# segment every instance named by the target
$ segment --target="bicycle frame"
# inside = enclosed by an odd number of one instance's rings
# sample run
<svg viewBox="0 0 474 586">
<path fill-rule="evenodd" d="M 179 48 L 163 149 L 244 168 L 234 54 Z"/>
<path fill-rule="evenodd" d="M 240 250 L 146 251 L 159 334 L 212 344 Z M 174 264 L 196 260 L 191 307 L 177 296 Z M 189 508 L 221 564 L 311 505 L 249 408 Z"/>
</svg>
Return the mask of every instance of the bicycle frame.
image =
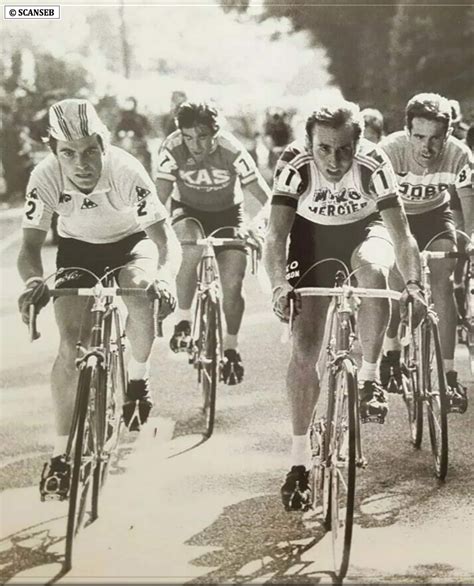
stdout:
<svg viewBox="0 0 474 586">
<path fill-rule="evenodd" d="M 219 280 L 219 275 L 216 257 L 212 241 L 207 241 L 198 268 L 197 297 L 197 301 L 195 311 L 195 318 L 193 321 L 191 337 L 195 341 L 199 333 L 200 324 L 198 317 L 200 315 L 201 307 L 207 297 L 212 303 L 220 306 L 221 292 L 221 286 Z M 222 365 L 223 359 L 223 346 L 222 325 L 220 319 L 220 312 L 218 312 L 218 337 L 219 361 Z"/>
</svg>

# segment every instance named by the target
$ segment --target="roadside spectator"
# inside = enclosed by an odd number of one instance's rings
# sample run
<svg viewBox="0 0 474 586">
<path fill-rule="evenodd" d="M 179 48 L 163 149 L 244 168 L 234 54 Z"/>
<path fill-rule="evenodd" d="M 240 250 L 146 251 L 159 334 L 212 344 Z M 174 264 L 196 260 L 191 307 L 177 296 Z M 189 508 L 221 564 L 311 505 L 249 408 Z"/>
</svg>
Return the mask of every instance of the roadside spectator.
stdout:
<svg viewBox="0 0 474 586">
<path fill-rule="evenodd" d="M 384 133 L 384 119 L 382 114 L 379 110 L 372 108 L 367 108 L 361 111 L 365 124 L 364 129 L 364 138 L 365 138 L 375 143 L 379 143 Z"/>
</svg>

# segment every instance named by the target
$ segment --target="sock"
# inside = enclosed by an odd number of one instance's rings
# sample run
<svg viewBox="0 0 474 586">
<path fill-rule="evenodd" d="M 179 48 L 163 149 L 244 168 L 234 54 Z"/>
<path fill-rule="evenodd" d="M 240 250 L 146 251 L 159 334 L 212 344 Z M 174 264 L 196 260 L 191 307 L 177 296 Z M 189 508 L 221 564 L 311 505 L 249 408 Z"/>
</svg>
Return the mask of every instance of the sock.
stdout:
<svg viewBox="0 0 474 586">
<path fill-rule="evenodd" d="M 389 351 L 400 351 L 401 349 L 401 345 L 398 336 L 394 337 L 395 338 L 390 338 L 386 335 L 385 334 L 383 345 L 383 351 L 385 355 Z"/>
<path fill-rule="evenodd" d="M 65 454 L 69 435 L 56 435 L 54 442 L 53 453 L 53 457 L 56 457 Z"/>
<path fill-rule="evenodd" d="M 446 373 L 454 370 L 454 359 L 445 359 L 443 360 L 445 371 Z"/>
<path fill-rule="evenodd" d="M 238 348 L 238 334 L 234 335 L 233 335 L 226 333 L 224 337 L 224 350 L 231 349 L 237 350 Z"/>
<path fill-rule="evenodd" d="M 363 357 L 361 367 L 359 371 L 358 378 L 359 382 L 372 381 L 379 380 L 378 371 L 378 363 L 373 363 L 367 362 Z"/>
<path fill-rule="evenodd" d="M 149 369 L 150 371 L 149 361 L 144 362 L 142 363 L 135 360 L 133 356 L 131 356 L 128 365 L 128 374 L 130 380 L 141 380 L 149 378 Z"/>
<path fill-rule="evenodd" d="M 190 322 L 192 322 L 192 312 L 191 308 L 185 309 L 184 309 L 177 307 L 175 311 L 175 323 L 177 324 L 182 321 L 184 320 Z"/>
<path fill-rule="evenodd" d="M 291 466 L 299 466 L 303 465 L 307 469 L 309 469 L 311 460 L 311 453 L 309 439 L 308 434 L 303 435 L 292 435 L 291 462 Z"/>
</svg>

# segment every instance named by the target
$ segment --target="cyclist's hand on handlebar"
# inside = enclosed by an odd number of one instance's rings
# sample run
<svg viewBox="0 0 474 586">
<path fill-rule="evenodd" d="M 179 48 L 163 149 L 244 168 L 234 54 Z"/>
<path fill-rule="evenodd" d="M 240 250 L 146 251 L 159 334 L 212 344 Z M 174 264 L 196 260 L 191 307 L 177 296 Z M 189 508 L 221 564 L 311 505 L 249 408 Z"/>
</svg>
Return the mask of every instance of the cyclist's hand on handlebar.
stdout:
<svg viewBox="0 0 474 586">
<path fill-rule="evenodd" d="M 401 321 L 406 323 L 408 320 L 408 306 L 411 301 L 413 305 L 412 310 L 412 327 L 415 328 L 419 325 L 425 316 L 427 307 L 423 288 L 418 282 L 408 282 L 404 290 L 400 299 L 400 313 Z"/>
<path fill-rule="evenodd" d="M 158 316 L 160 320 L 163 320 L 175 310 L 176 304 L 176 295 L 173 287 L 167 281 L 156 279 L 150 283 L 146 289 L 148 297 L 150 301 L 159 300 L 160 304 L 159 314 Z"/>
<path fill-rule="evenodd" d="M 295 293 L 293 287 L 288 283 L 280 285 L 273 288 L 272 307 L 273 311 L 280 320 L 285 323 L 288 323 L 290 319 L 290 299 L 293 298 L 294 304 L 294 315 L 298 315 L 301 310 L 301 296 Z"/>
<path fill-rule="evenodd" d="M 19 310 L 21 314 L 23 322 L 28 325 L 29 323 L 29 309 L 30 305 L 34 305 L 37 313 L 44 307 L 47 305 L 50 299 L 50 293 L 47 285 L 41 277 L 36 277 L 27 280 L 25 289 L 19 297 L 18 302 Z"/>
</svg>

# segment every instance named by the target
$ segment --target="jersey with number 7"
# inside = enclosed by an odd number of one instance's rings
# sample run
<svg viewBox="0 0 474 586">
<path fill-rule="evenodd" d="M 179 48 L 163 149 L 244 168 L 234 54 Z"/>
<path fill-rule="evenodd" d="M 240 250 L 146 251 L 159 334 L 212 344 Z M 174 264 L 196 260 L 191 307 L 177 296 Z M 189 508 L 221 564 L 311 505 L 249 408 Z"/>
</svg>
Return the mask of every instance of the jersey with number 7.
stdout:
<svg viewBox="0 0 474 586">
<path fill-rule="evenodd" d="M 173 192 L 172 199 L 195 209 L 206 212 L 216 212 L 224 210 L 243 202 L 243 195 L 241 187 L 249 184 L 257 180 L 259 172 L 253 159 L 241 144 L 228 132 L 220 131 L 215 138 L 214 148 L 204 162 L 197 162 L 191 155 L 185 144 L 180 129 L 165 139 L 160 150 L 158 161 L 157 179 L 167 180 L 176 184 L 176 188 Z"/>
</svg>

